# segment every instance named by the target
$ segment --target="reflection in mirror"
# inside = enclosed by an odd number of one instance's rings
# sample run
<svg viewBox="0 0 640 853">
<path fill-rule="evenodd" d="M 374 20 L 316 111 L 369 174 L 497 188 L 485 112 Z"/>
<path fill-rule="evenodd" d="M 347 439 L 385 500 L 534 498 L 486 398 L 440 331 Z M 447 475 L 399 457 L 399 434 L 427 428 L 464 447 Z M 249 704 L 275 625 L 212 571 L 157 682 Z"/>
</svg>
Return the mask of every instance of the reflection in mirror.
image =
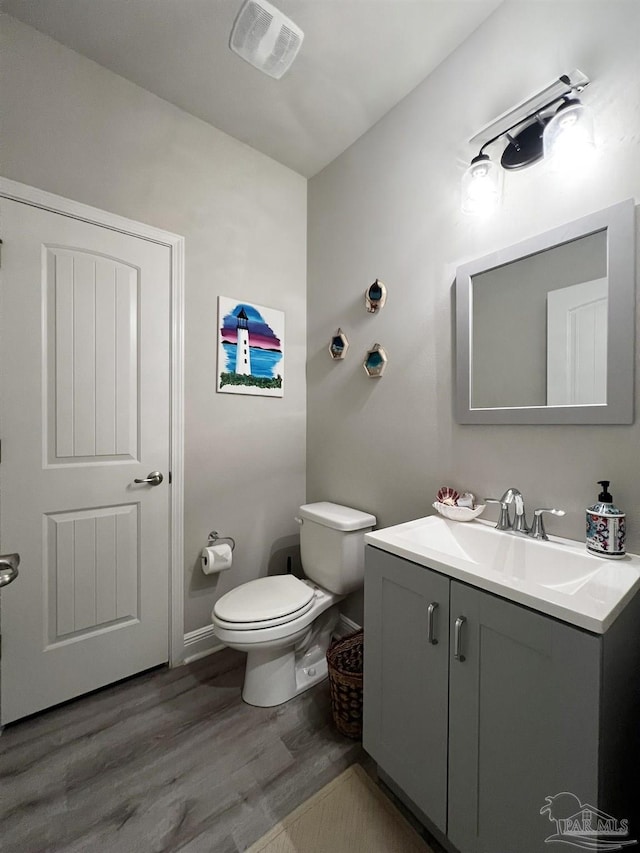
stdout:
<svg viewBox="0 0 640 853">
<path fill-rule="evenodd" d="M 635 202 L 630 199 L 457 267 L 456 284 L 456 419 L 463 424 L 621 424 L 634 422 L 635 281 Z"/>
<path fill-rule="evenodd" d="M 472 276 L 472 408 L 606 404 L 607 320 L 607 251 L 606 230 L 592 234 Z"/>
<path fill-rule="evenodd" d="M 608 280 L 606 276 L 593 280 L 586 281 L 548 292 L 547 300 L 547 405 L 604 405 L 607 401 L 607 331 L 608 309 Z"/>
</svg>

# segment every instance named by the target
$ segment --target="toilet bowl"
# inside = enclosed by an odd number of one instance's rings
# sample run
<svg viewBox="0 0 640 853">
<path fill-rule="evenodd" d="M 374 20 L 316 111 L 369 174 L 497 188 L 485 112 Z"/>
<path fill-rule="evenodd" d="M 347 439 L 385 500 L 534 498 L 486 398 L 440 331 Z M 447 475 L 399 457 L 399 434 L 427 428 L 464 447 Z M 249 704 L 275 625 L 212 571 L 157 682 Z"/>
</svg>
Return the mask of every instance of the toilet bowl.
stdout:
<svg viewBox="0 0 640 853">
<path fill-rule="evenodd" d="M 242 585 L 220 599 L 212 616 L 216 636 L 227 646 L 248 653 L 242 697 L 249 704 L 265 707 L 281 704 L 326 677 L 327 673 L 325 652 L 338 616 L 319 622 L 318 618 L 343 598 L 290 575 L 284 575 L 258 579 Z M 279 609 L 264 607 L 263 594 L 275 592 L 281 594 L 282 605 Z M 246 620 L 255 604 L 261 604 L 263 617 L 251 622 Z M 323 652 L 322 628 L 328 633 L 327 642 Z M 290 613 L 283 612 L 291 606 Z"/>
<path fill-rule="evenodd" d="M 227 646 L 248 653 L 242 697 L 248 704 L 265 707 L 282 704 L 322 680 L 327 675 L 326 652 L 339 616 L 336 605 L 349 593 L 362 585 L 364 577 L 364 534 L 375 525 L 375 516 L 328 502 L 304 505 L 300 510 L 302 565 L 307 576 L 302 580 L 290 574 L 260 578 L 238 586 L 220 598 L 211 614 L 215 635 Z"/>
</svg>

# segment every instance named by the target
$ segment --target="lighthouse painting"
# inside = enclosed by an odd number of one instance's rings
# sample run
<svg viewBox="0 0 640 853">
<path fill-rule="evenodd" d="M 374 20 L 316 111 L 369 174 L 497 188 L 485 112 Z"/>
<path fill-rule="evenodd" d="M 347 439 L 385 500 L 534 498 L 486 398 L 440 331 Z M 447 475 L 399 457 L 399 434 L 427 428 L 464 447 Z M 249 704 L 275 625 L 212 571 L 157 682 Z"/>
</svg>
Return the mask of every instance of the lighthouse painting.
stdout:
<svg viewBox="0 0 640 853">
<path fill-rule="evenodd" d="M 245 394 L 264 396 L 282 397 L 284 382 L 284 312 L 251 303 L 220 296 L 218 302 L 218 375 L 217 390 L 222 393 Z"/>
</svg>

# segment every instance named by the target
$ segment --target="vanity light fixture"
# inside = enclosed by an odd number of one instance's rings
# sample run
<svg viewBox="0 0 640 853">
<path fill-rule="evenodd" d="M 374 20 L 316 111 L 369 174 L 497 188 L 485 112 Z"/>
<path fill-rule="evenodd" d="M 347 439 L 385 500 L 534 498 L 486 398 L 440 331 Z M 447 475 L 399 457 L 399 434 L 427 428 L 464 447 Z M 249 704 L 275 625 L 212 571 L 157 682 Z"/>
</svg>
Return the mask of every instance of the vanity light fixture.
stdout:
<svg viewBox="0 0 640 853">
<path fill-rule="evenodd" d="M 471 162 L 463 177 L 462 188 L 462 211 L 466 214 L 474 214 L 487 213 L 496 208 L 501 198 L 502 182 L 502 176 L 501 171 L 497 164 L 491 160 L 487 154 L 479 153 Z"/>
<path fill-rule="evenodd" d="M 580 171 L 588 167 L 595 154 L 593 118 L 590 110 L 576 98 L 566 98 L 546 125 L 543 136 L 544 158 L 551 158 L 556 166 L 562 170 Z"/>
<path fill-rule="evenodd" d="M 542 90 L 505 113 L 485 127 L 470 140 L 470 144 L 478 146 L 479 152 L 472 160 L 462 179 L 462 212 L 469 214 L 485 213 L 496 207 L 501 197 L 502 171 L 484 150 L 503 137 L 508 141 L 500 160 L 501 169 L 509 171 L 525 168 L 543 157 L 552 158 L 559 168 L 574 167 L 585 162 L 594 151 L 593 122 L 590 112 L 576 96 L 591 82 L 581 71 L 575 70 L 569 75 L 563 75 Z"/>
</svg>

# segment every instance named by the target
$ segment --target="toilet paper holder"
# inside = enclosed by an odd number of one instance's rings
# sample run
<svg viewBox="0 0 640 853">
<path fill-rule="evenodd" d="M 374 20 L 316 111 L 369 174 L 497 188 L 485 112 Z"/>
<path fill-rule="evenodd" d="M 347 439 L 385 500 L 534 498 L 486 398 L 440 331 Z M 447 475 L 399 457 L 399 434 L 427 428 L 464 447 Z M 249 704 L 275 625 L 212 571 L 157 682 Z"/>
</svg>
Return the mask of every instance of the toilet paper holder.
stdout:
<svg viewBox="0 0 640 853">
<path fill-rule="evenodd" d="M 209 532 L 207 539 L 207 545 L 210 546 L 225 541 L 229 543 L 232 551 L 235 549 L 235 541 L 233 537 L 227 536 L 220 536 L 216 530 Z"/>
</svg>

